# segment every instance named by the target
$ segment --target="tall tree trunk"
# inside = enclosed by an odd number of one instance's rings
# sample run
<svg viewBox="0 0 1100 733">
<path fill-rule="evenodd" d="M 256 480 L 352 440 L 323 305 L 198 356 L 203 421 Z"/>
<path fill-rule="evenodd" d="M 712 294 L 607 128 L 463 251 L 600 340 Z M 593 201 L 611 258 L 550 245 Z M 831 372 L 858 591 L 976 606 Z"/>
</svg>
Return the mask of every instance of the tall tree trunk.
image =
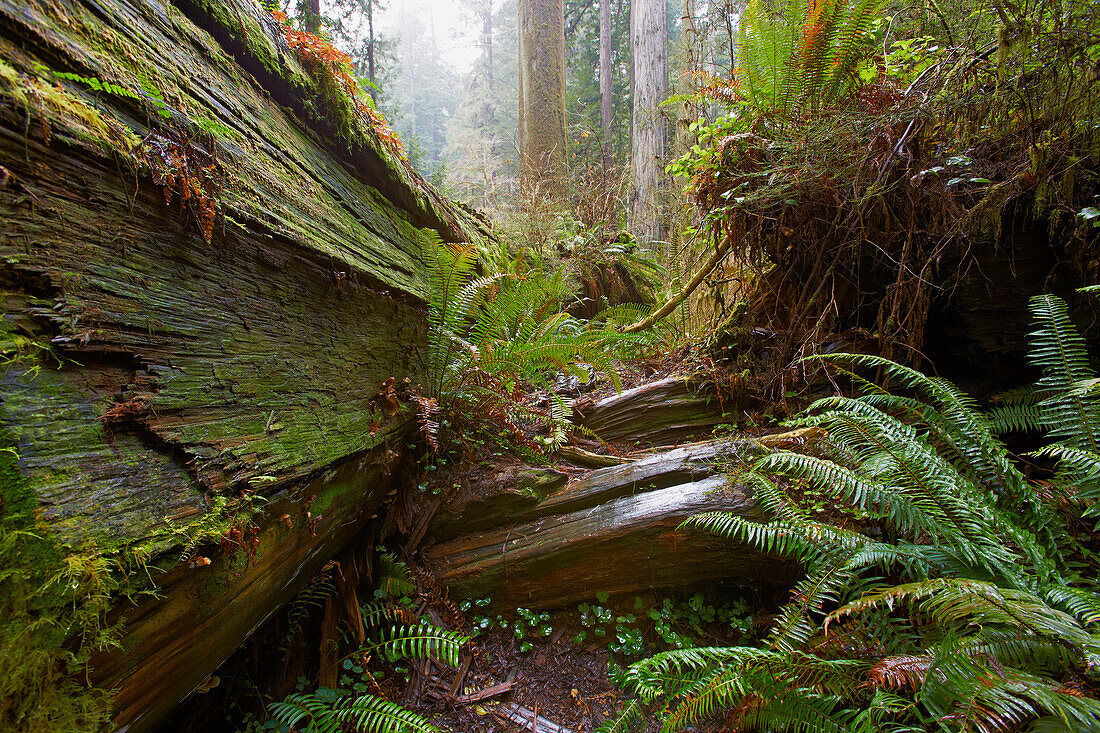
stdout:
<svg viewBox="0 0 1100 733">
<path fill-rule="evenodd" d="M 630 212 L 631 231 L 645 244 L 664 237 L 664 227 L 661 215 L 661 182 L 667 138 L 666 125 L 659 106 L 667 95 L 668 71 L 667 38 L 668 34 L 667 11 L 667 0 L 637 0 L 632 4 L 631 25 L 631 43 L 633 60 L 634 80 L 632 139 L 632 159 L 634 188 Z"/>
<path fill-rule="evenodd" d="M 679 69 L 679 74 L 673 83 L 675 93 L 681 100 L 676 105 L 676 117 L 672 153 L 673 159 L 679 159 L 688 152 L 698 138 L 691 127 L 703 114 L 702 106 L 690 96 L 696 91 L 695 76 L 700 70 L 702 54 L 702 38 L 697 17 L 695 0 L 685 0 L 681 22 L 681 36 L 678 52 L 678 58 L 673 67 Z M 682 236 L 684 232 L 697 223 L 699 217 L 690 201 L 678 196 L 669 196 L 669 214 L 671 223 L 667 237 L 668 241 L 665 263 L 673 289 L 680 288 L 694 259 L 692 240 Z M 689 316 L 689 303 L 679 310 L 680 326 L 686 330 Z M 677 181 L 669 181 L 670 186 L 676 185 Z"/>
<path fill-rule="evenodd" d="M 519 103 L 519 139 L 521 162 L 521 182 L 529 190 L 537 190 L 539 194 L 559 203 L 564 202 L 566 195 L 565 72 L 564 0 L 520 0 L 518 7 Z"/>
<path fill-rule="evenodd" d="M 480 10 L 482 23 L 481 40 L 482 55 L 481 60 L 482 101 L 481 120 L 482 124 L 490 134 L 495 122 L 495 113 L 492 94 L 493 84 L 493 29 L 492 22 L 493 4 L 491 0 L 484 0 Z"/>
<path fill-rule="evenodd" d="M 484 56 L 484 64 L 486 85 L 487 89 L 491 90 L 493 83 L 493 28 L 492 24 L 493 10 L 493 5 L 492 0 L 485 0 L 483 11 L 482 24 L 482 45 Z"/>
<path fill-rule="evenodd" d="M 367 15 L 369 36 L 367 52 L 368 60 L 368 78 L 371 83 L 377 85 L 376 74 L 375 47 L 375 35 L 373 19 L 373 7 L 376 0 L 368 0 L 367 5 Z"/>
<path fill-rule="evenodd" d="M 613 106 L 611 49 L 612 43 L 611 0 L 600 0 L 600 37 L 599 68 L 601 103 L 601 116 L 603 140 L 603 160 L 605 169 L 610 170 L 614 162 L 611 143 Z"/>
<path fill-rule="evenodd" d="M 320 0 L 304 0 L 299 6 L 299 12 L 306 30 L 315 34 L 320 31 L 321 23 L 321 19 Z"/>
</svg>

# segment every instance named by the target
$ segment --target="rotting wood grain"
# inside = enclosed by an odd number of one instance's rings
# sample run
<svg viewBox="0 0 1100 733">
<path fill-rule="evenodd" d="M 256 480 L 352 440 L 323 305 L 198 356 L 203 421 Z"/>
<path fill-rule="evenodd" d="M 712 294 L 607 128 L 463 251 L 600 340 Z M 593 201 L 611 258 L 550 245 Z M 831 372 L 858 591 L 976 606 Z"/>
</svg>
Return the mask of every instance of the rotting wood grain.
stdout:
<svg viewBox="0 0 1100 733">
<path fill-rule="evenodd" d="M 387 376 L 417 376 L 423 324 L 422 226 L 451 241 L 484 236 L 482 221 L 439 197 L 367 133 L 338 138 L 314 79 L 298 64 L 267 15 L 247 0 L 0 1 L 0 60 L 16 74 L 15 88 L 0 81 L 0 288 L 6 309 L 2 330 L 50 347 L 57 358 L 26 354 L 0 369 L 0 422 L 16 439 L 21 467 L 41 501 L 42 518 L 60 542 L 112 552 L 139 546 L 153 551 L 150 570 L 161 597 L 115 610 L 124 620 L 122 646 L 94 658 L 89 677 L 116 692 L 115 725 L 133 732 L 153 729 L 242 641 L 310 579 L 379 509 L 397 466 L 405 414 L 388 421 L 370 411 L 370 399 Z M 224 214 L 207 244 L 187 213 L 168 206 L 141 158 L 141 138 L 171 128 L 217 158 L 225 172 L 219 199 Z M 175 562 L 188 524 L 208 515 L 213 500 L 254 492 L 268 500 L 254 520 L 260 540 L 255 559 L 210 553 L 208 567 Z M 93 91 L 84 83 L 55 76 L 54 71 L 107 81 L 134 92 L 135 98 Z M 140 97 L 161 96 L 172 120 L 161 120 Z M 61 109 L 39 94 L 22 94 L 33 84 L 66 102 Z"/>
</svg>

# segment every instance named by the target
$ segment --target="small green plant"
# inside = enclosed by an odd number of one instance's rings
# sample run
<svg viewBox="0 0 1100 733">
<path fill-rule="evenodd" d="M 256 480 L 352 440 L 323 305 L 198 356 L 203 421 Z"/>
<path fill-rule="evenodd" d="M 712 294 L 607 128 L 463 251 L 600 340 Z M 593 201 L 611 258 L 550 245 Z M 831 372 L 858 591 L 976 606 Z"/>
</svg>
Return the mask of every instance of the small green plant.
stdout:
<svg viewBox="0 0 1100 733">
<path fill-rule="evenodd" d="M 272 722 L 282 731 L 296 730 L 302 733 L 334 733 L 338 731 L 352 730 L 364 733 L 437 733 L 437 729 L 421 716 L 397 704 L 369 693 L 378 677 L 367 668 L 366 660 L 375 658 L 391 663 L 407 659 L 431 659 L 438 665 L 457 667 L 460 649 L 469 640 L 465 637 L 427 624 L 385 624 L 393 614 L 383 605 L 369 609 L 364 621 L 375 626 L 375 639 L 341 663 L 341 688 L 336 690 L 321 688 L 311 693 L 300 690 L 269 706 Z"/>
<path fill-rule="evenodd" d="M 602 592 L 596 596 L 596 603 L 582 602 L 577 607 L 578 621 L 581 628 L 573 638 L 574 643 L 580 644 L 590 640 L 605 643 L 610 652 L 623 658 L 637 658 L 649 650 L 663 646 L 670 649 L 690 647 L 713 632 L 745 638 L 751 627 L 748 605 L 741 599 L 714 605 L 701 592 L 680 600 L 668 596 L 647 608 L 641 596 L 609 605 L 609 594 Z"/>
</svg>

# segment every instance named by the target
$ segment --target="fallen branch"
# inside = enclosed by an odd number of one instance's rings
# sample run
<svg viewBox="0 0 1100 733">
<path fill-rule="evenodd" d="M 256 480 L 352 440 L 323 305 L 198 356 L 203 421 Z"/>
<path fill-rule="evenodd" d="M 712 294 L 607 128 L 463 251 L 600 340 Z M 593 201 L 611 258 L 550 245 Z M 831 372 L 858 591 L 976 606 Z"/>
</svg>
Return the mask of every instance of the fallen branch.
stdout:
<svg viewBox="0 0 1100 733">
<path fill-rule="evenodd" d="M 499 707 L 495 712 L 499 716 L 533 732 L 537 730 L 540 733 L 572 733 L 571 730 L 539 716 L 534 712 L 520 705 L 510 703 Z"/>
<path fill-rule="evenodd" d="M 636 333 L 650 328 L 660 320 L 674 311 L 703 281 L 727 254 L 733 242 L 731 235 L 727 234 L 717 246 L 713 254 L 699 269 L 680 291 L 658 309 L 645 318 L 623 328 L 623 333 Z"/>
<path fill-rule="evenodd" d="M 459 704 L 468 704 L 507 693 L 513 689 L 515 683 L 511 681 L 497 684 L 469 694 L 460 696 L 455 698 L 455 702 Z"/>
<path fill-rule="evenodd" d="M 575 464 L 597 468 L 615 466 L 633 462 L 633 459 L 624 458 L 615 456 L 597 454 L 574 446 L 563 446 L 558 449 L 558 454 L 563 458 Z"/>
</svg>

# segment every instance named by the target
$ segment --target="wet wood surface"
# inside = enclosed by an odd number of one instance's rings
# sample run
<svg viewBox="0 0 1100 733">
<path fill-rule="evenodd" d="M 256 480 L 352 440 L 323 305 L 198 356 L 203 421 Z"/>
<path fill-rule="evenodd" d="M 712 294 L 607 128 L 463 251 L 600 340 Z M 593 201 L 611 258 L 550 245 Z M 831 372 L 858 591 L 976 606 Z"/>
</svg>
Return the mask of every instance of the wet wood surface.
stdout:
<svg viewBox="0 0 1100 733">
<path fill-rule="evenodd" d="M 719 472 L 740 459 L 760 455 L 760 446 L 750 442 L 715 441 L 682 447 L 628 464 L 591 471 L 520 515 L 513 515 L 513 522 L 488 531 L 468 533 L 430 546 L 425 551 L 426 560 L 455 598 L 490 598 L 503 604 L 531 607 L 556 607 L 593 597 L 597 592 L 626 593 L 719 578 L 750 584 L 778 585 L 790 578 L 794 569 L 787 563 L 766 556 L 755 549 L 678 527 L 690 516 L 709 511 L 729 511 L 751 518 L 762 518 L 748 489 Z"/>
<path fill-rule="evenodd" d="M 342 130 L 320 84 L 297 61 L 272 20 L 257 4 L 240 0 L 115 0 L 79 2 L 0 0 L 0 289 L 4 302 L 3 335 L 34 344 L 0 368 L 0 422 L 15 440 L 21 467 L 39 501 L 44 529 L 68 548 L 94 545 L 106 553 L 147 552 L 159 597 L 136 606 L 121 601 L 115 611 L 124 619 L 122 645 L 95 658 L 89 678 L 116 691 L 116 725 L 125 731 L 152 730 L 260 624 L 300 589 L 380 509 L 391 483 L 408 415 L 386 417 L 372 406 L 383 379 L 419 374 L 424 322 L 423 227 L 450 241 L 484 236 L 482 221 L 439 197 L 366 129 Z M 191 205 L 167 201 L 146 156 L 152 140 L 181 140 L 197 166 L 216 160 L 218 218 L 207 242 Z M 220 501 L 237 502 L 250 493 L 265 498 L 253 520 L 258 543 L 254 557 L 219 552 L 216 539 L 200 550 L 213 562 L 196 567 L 180 554 L 191 525 L 208 518 Z"/>
</svg>

